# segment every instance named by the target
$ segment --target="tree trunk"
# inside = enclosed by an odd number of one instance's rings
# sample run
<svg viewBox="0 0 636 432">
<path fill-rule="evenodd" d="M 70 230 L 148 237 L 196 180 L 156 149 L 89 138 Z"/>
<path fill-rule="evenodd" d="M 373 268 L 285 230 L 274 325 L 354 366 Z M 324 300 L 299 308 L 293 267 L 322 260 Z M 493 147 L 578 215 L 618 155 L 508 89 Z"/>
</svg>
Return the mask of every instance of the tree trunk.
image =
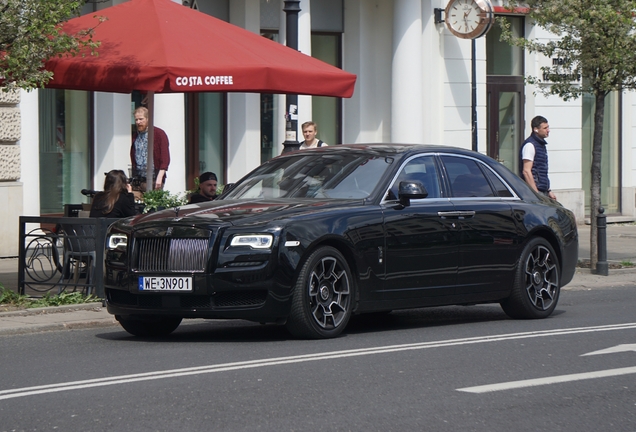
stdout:
<svg viewBox="0 0 636 432">
<path fill-rule="evenodd" d="M 595 93 L 595 101 L 596 103 L 594 117 L 594 128 L 592 150 L 591 177 L 590 212 L 591 227 L 590 238 L 590 251 L 591 269 L 595 272 L 598 259 L 597 217 L 601 202 L 601 167 L 602 145 L 604 114 L 604 106 L 606 93 L 598 90 Z"/>
</svg>

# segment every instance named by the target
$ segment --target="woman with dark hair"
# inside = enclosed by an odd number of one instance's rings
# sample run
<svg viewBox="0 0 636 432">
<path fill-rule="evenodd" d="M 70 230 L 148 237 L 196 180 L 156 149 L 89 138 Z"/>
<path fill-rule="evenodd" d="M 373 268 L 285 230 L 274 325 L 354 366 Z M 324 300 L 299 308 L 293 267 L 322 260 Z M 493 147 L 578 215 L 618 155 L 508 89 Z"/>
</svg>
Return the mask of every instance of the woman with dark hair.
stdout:
<svg viewBox="0 0 636 432">
<path fill-rule="evenodd" d="M 89 217 L 121 218 L 135 215 L 137 213 L 135 207 L 134 198 L 131 187 L 123 170 L 111 170 L 106 175 L 104 186 L 104 191 L 96 194 L 93 200 Z"/>
</svg>

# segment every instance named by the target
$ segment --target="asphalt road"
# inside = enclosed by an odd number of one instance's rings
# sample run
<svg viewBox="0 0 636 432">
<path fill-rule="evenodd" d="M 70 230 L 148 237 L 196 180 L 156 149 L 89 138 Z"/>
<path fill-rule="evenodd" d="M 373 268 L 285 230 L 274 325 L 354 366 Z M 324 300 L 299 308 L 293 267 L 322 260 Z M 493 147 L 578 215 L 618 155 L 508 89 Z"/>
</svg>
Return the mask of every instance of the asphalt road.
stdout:
<svg viewBox="0 0 636 432">
<path fill-rule="evenodd" d="M 172 335 L 162 340 L 137 340 L 118 328 L 74 330 L 0 337 L 0 431 L 66 430 L 71 431 L 405 431 L 409 430 L 464 431 L 635 431 L 636 423 L 636 285 L 563 291 L 556 313 L 549 319 L 536 321 L 509 320 L 497 306 L 449 307 L 395 312 L 391 314 L 357 317 L 339 339 L 320 341 L 291 340 L 283 328 L 238 321 L 197 322 L 183 325 Z"/>
</svg>

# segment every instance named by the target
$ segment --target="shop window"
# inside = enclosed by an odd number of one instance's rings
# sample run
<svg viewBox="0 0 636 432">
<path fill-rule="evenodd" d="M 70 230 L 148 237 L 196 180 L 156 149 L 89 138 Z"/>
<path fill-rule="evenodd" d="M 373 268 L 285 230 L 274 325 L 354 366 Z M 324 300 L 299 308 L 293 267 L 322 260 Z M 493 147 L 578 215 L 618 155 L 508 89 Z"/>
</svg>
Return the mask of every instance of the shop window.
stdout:
<svg viewBox="0 0 636 432">
<path fill-rule="evenodd" d="M 505 42 L 500 41 L 501 31 L 499 25 L 495 25 L 488 33 L 486 37 L 487 75 L 512 75 L 519 76 L 523 75 L 523 49 L 519 47 L 513 46 Z M 506 16 L 505 19 L 510 23 L 512 33 L 514 37 L 523 37 L 523 32 L 524 18 L 519 16 Z"/>
<path fill-rule="evenodd" d="M 603 131 L 601 169 L 601 206 L 605 208 L 605 214 L 616 214 L 621 212 L 620 199 L 621 179 L 621 164 L 620 157 L 621 151 L 620 128 L 620 117 L 621 93 L 613 92 L 605 97 L 605 107 Z M 582 163 L 583 189 L 585 193 L 585 211 L 588 216 L 590 212 L 591 174 L 592 149 L 594 128 L 595 99 L 593 95 L 587 93 L 583 96 L 582 117 Z"/>
<path fill-rule="evenodd" d="M 280 20 L 283 4 L 281 0 L 260 0 L 260 28 L 272 31 L 278 32 L 280 25 Z"/>
<path fill-rule="evenodd" d="M 186 95 L 187 143 L 187 182 L 188 188 L 194 188 L 194 178 L 204 172 L 210 171 L 216 173 L 220 184 L 225 184 L 226 136 L 226 120 L 227 116 L 226 107 L 227 93 L 192 93 Z"/>
<path fill-rule="evenodd" d="M 312 119 L 318 126 L 318 132 L 317 137 L 326 143 L 331 145 L 342 143 L 341 123 L 342 113 L 342 102 L 341 98 L 312 96 Z M 336 67 L 341 67 L 341 39 L 340 34 L 312 34 L 312 56 Z"/>
<path fill-rule="evenodd" d="M 73 204 L 88 203 L 88 199 L 80 193 L 82 189 L 91 188 L 92 135 L 91 122 L 91 93 L 82 91 L 43 89 L 39 91 L 39 167 L 40 189 L 40 214 L 62 214 L 65 204 Z"/>
<path fill-rule="evenodd" d="M 261 161 L 263 163 L 280 154 L 283 148 L 282 144 L 284 140 L 280 135 L 278 130 L 277 115 L 280 100 L 284 101 L 285 95 L 265 94 L 261 94 Z M 271 31 L 262 31 L 260 35 L 278 43 L 278 33 Z"/>
<path fill-rule="evenodd" d="M 311 2 L 311 28 L 312 32 L 331 32 L 342 33 L 344 30 L 344 5 L 343 0 L 322 0 Z"/>
</svg>

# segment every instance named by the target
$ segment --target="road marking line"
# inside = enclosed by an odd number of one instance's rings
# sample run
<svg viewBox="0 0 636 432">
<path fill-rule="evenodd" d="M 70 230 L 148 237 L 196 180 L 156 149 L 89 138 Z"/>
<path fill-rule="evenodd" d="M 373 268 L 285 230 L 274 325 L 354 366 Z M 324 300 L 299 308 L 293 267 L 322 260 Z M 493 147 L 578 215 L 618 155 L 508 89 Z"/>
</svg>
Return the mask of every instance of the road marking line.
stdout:
<svg viewBox="0 0 636 432">
<path fill-rule="evenodd" d="M 636 352 L 636 344 L 623 344 L 617 346 L 584 354 L 580 356 L 587 356 L 605 354 L 619 353 L 632 351 Z"/>
<path fill-rule="evenodd" d="M 598 371 L 541 378 L 516 381 L 456 389 L 458 391 L 481 394 L 491 392 L 546 385 L 584 380 L 625 375 L 636 373 L 636 367 L 622 368 Z"/>
<path fill-rule="evenodd" d="M 274 358 L 253 360 L 159 371 L 100 378 L 69 382 L 3 390 L 0 391 L 0 400 L 50 393 L 96 387 L 193 375 L 289 364 L 313 361 L 353 357 L 423 349 L 465 345 L 561 335 L 620 330 L 635 329 L 636 323 L 621 324 L 538 331 L 466 338 L 408 344 L 375 347 Z"/>
</svg>

